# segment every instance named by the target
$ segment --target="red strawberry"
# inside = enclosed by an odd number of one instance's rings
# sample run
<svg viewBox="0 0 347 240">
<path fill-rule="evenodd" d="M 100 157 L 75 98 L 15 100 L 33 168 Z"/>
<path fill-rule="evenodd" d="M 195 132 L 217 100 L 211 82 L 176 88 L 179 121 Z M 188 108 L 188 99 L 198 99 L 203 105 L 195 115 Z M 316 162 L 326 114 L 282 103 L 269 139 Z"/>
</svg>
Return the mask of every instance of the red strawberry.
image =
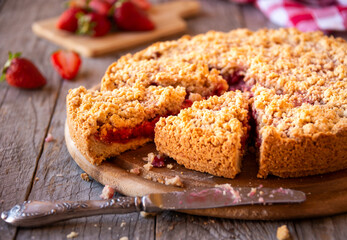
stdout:
<svg viewBox="0 0 347 240">
<path fill-rule="evenodd" d="M 146 0 L 131 0 L 131 2 L 132 2 L 139 8 L 145 11 L 149 10 L 151 6 L 151 4 Z"/>
<path fill-rule="evenodd" d="M 146 15 L 146 14 L 136 7 L 133 2 L 129 1 L 125 1 L 125 2 L 118 4 L 121 5 L 116 7 L 114 15 L 114 19 L 117 25 L 120 29 L 132 31 L 144 31 L 153 30 L 155 27 L 153 23 Z"/>
<path fill-rule="evenodd" d="M 58 50 L 51 55 L 51 61 L 53 66 L 64 79 L 70 80 L 74 78 L 77 74 L 79 70 L 81 64 L 81 60 L 78 54 L 72 51 L 62 50 Z"/>
<path fill-rule="evenodd" d="M 97 13 L 106 17 L 111 14 L 110 13 L 112 6 L 113 5 L 109 2 L 100 0 L 91 0 L 89 3 L 89 7 L 92 11 Z"/>
<path fill-rule="evenodd" d="M 83 9 L 75 7 L 72 7 L 63 12 L 60 16 L 56 24 L 56 27 L 59 29 L 65 30 L 71 32 L 76 32 L 76 31 L 78 27 L 78 21 L 77 16 L 79 13 L 83 13 L 85 12 Z"/>
<path fill-rule="evenodd" d="M 111 23 L 108 19 L 108 18 L 104 16 L 97 13 L 93 13 L 81 14 L 78 18 L 78 28 L 77 32 L 80 34 L 85 35 L 89 35 L 95 37 L 106 35 L 110 30 L 111 28 Z"/>
<path fill-rule="evenodd" d="M 40 72 L 34 64 L 29 60 L 24 58 L 20 58 L 21 53 L 17 53 L 13 54 L 9 51 L 9 60 L 5 63 L 0 80 L 1 81 L 6 78 L 9 85 L 20 88 L 24 88 L 29 89 L 42 87 L 46 84 L 46 80 L 44 76 Z"/>
</svg>

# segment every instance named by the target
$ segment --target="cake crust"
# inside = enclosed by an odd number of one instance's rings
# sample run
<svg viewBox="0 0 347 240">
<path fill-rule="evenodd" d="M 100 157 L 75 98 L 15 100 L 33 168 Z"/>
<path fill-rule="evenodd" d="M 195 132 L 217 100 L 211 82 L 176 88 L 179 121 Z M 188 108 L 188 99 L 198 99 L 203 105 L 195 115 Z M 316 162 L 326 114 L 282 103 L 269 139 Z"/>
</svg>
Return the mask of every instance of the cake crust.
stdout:
<svg viewBox="0 0 347 240">
<path fill-rule="evenodd" d="M 251 112 L 256 124 L 257 140 L 259 151 L 259 177 L 265 177 L 269 174 L 285 177 L 296 177 L 324 173 L 347 168 L 347 150 L 345 145 L 347 125 L 347 43 L 343 39 L 325 36 L 322 32 L 303 33 L 293 28 L 286 29 L 263 29 L 253 32 L 246 29 L 239 29 L 226 33 L 212 31 L 192 37 L 186 36 L 174 41 L 158 42 L 137 53 L 124 56 L 108 68 L 102 81 L 100 95 L 107 95 L 119 89 L 139 89 L 143 92 L 174 87 L 183 89 L 186 94 L 182 99 L 200 100 L 215 95 L 229 96 L 227 90 L 241 89 L 249 93 L 248 102 L 251 106 Z M 156 127 L 156 144 L 159 150 L 164 152 L 188 168 L 211 173 L 215 175 L 233 177 L 239 171 L 237 166 L 225 166 L 233 170 L 222 172 L 221 164 L 205 160 L 213 156 L 217 155 L 225 150 L 213 145 L 205 154 L 206 158 L 198 153 L 198 148 L 207 149 L 208 144 L 203 141 L 224 141 L 223 135 L 215 134 L 207 123 L 206 117 L 200 116 L 206 109 L 196 107 L 216 100 L 207 99 L 182 112 L 176 117 L 161 118 Z M 128 121 L 122 121 L 121 112 L 114 114 L 115 118 L 111 125 L 134 126 L 154 115 L 154 110 L 142 115 L 138 109 L 120 103 L 126 109 L 133 109 L 133 118 L 129 117 Z M 80 118 L 79 129 L 81 136 L 76 136 L 76 140 L 91 129 L 88 117 L 79 118 L 89 111 L 82 111 L 74 115 L 70 115 L 72 128 L 76 125 L 75 121 Z M 203 130 L 193 130 L 188 123 L 196 121 L 206 119 Z M 231 159 L 239 159 L 240 151 L 232 145 L 234 150 L 228 153 Z M 235 121 L 231 127 L 238 128 L 239 122 Z M 132 145 L 128 142 L 128 148 L 132 148 L 141 142 Z M 187 119 L 180 119 L 185 113 Z M 194 133 L 194 140 L 188 137 Z M 211 138 L 212 134 L 219 137 Z"/>
<path fill-rule="evenodd" d="M 220 97 L 212 97 L 207 100 L 194 103 L 191 108 L 182 110 L 177 116 L 171 116 L 167 118 L 163 118 L 156 124 L 155 133 L 155 142 L 157 150 L 175 159 L 178 163 L 183 165 L 187 168 L 229 178 L 234 178 L 241 168 L 241 160 L 244 152 L 245 146 L 244 140 L 248 133 L 248 97 L 239 91 L 235 92 L 228 92 Z"/>
</svg>

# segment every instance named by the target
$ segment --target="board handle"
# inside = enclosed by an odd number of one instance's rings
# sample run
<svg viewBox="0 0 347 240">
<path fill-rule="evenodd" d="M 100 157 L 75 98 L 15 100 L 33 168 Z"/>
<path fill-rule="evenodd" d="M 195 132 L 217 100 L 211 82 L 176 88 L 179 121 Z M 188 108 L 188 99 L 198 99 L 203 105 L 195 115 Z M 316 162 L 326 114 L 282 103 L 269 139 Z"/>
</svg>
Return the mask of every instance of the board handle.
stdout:
<svg viewBox="0 0 347 240">
<path fill-rule="evenodd" d="M 179 1 L 173 1 L 162 3 L 157 5 L 153 5 L 152 9 L 150 11 L 155 14 L 155 13 L 160 12 L 164 12 L 168 14 L 178 15 L 179 16 L 183 18 L 191 17 L 197 15 L 200 11 L 200 4 L 199 2 L 194 0 L 190 0 L 186 1 L 181 0 Z"/>
</svg>

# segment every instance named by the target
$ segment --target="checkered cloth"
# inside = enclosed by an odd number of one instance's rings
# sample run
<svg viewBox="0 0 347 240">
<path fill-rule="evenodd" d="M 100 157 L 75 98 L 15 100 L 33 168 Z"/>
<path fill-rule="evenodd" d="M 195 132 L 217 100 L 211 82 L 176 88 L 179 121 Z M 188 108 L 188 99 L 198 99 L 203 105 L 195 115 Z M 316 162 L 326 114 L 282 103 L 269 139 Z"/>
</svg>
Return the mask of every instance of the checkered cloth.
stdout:
<svg viewBox="0 0 347 240">
<path fill-rule="evenodd" d="M 232 2 L 243 3 L 252 3 L 256 5 L 258 9 L 264 13 L 273 23 L 285 27 L 295 27 L 302 31 L 312 31 L 316 30 L 329 31 L 343 31 L 347 30 L 347 0 L 303 0 L 299 1 L 291 0 L 231 0 Z"/>
</svg>

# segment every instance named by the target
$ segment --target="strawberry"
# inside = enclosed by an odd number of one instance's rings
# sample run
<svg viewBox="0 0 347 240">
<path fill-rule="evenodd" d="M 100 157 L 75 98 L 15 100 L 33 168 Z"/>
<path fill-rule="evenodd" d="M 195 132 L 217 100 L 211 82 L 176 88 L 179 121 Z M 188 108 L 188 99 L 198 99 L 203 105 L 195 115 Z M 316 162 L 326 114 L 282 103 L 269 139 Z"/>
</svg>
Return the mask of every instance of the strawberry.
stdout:
<svg viewBox="0 0 347 240">
<path fill-rule="evenodd" d="M 125 1 L 121 2 L 120 1 L 115 5 L 119 5 L 115 8 L 114 19 L 117 25 L 120 29 L 132 31 L 144 31 L 153 30 L 155 27 L 152 21 L 147 17 L 145 13 L 138 8 L 133 2 L 129 1 Z"/>
<path fill-rule="evenodd" d="M 77 74 L 79 70 L 81 64 L 81 60 L 78 54 L 72 51 L 64 50 L 58 50 L 51 55 L 51 62 L 53 66 L 64 79 L 70 80 L 74 78 Z"/>
<path fill-rule="evenodd" d="M 108 18 L 104 16 L 97 13 L 92 12 L 90 13 L 84 14 L 80 14 L 78 17 L 78 28 L 77 33 L 84 35 L 89 35 L 93 37 L 97 37 L 105 35 L 110 31 L 111 27 L 111 23 L 108 19 Z"/>
<path fill-rule="evenodd" d="M 131 0 L 131 2 L 132 2 L 139 8 L 145 11 L 149 10 L 151 8 L 151 4 L 146 0 Z"/>
<path fill-rule="evenodd" d="M 15 87 L 29 89 L 42 87 L 46 84 L 46 80 L 44 76 L 40 72 L 34 64 L 29 60 L 24 58 L 20 58 L 21 53 L 17 53 L 13 54 L 9 51 L 9 58 L 5 64 L 3 69 L 2 74 L 0 81 L 4 80 L 6 78 L 8 84 Z"/>
<path fill-rule="evenodd" d="M 72 7 L 63 12 L 60 16 L 56 24 L 56 27 L 59 29 L 65 30 L 71 32 L 76 32 L 76 31 L 78 27 L 78 22 L 77 15 L 86 11 L 82 9 L 77 7 Z"/>
<path fill-rule="evenodd" d="M 107 17 L 109 14 L 110 16 L 111 9 L 113 5 L 109 2 L 100 0 L 91 0 L 89 3 L 89 8 L 94 12 Z"/>
</svg>

